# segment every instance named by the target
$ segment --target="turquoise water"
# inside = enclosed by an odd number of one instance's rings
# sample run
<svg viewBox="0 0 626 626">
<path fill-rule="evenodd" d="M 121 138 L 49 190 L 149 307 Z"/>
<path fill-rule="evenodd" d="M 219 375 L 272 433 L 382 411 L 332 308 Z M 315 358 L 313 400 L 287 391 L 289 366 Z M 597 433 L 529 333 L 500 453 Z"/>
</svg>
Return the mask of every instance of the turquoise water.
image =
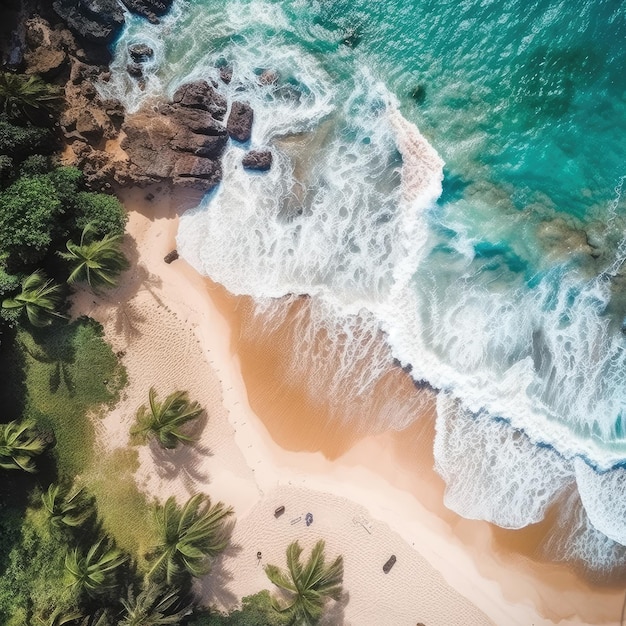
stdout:
<svg viewBox="0 0 626 626">
<path fill-rule="evenodd" d="M 344 395 L 353 362 L 367 358 L 371 365 L 352 393 L 375 383 L 396 358 L 412 369 L 412 375 L 439 388 L 435 466 L 447 482 L 446 504 L 460 514 L 515 529 L 542 520 L 550 507 L 563 501 L 560 526 L 571 524 L 571 536 L 546 542 L 550 557 L 581 560 L 594 569 L 609 569 L 626 561 L 626 469 L 626 340 L 621 331 L 626 305 L 622 265 L 626 255 L 626 200 L 621 193 L 626 170 L 626 12 L 618 2 L 428 1 L 178 1 L 160 26 L 134 17 L 115 48 L 114 79 L 100 90 L 123 99 L 130 111 L 155 96 L 171 95 L 179 83 L 196 78 L 218 79 L 218 66 L 229 63 L 234 69 L 232 84 L 219 86 L 229 99 L 250 100 L 256 113 L 251 146 L 271 148 L 275 163 L 268 175 L 250 176 L 238 166 L 245 147 L 231 144 L 224 157 L 224 179 L 220 187 L 181 220 L 177 247 L 194 266 L 235 292 L 253 295 L 264 307 L 281 307 L 273 299 L 292 293 L 313 294 L 315 329 L 335 336 L 344 358 L 332 389 Z M 156 51 L 143 93 L 125 74 L 128 42 L 147 41 Z M 364 327 L 385 331 L 392 355 L 382 355 L 361 341 Z M 415 417 L 408 408 L 389 419 L 388 428 L 402 428 Z M 259 85 L 258 75 L 267 68 L 280 72 L 277 85 Z"/>
</svg>

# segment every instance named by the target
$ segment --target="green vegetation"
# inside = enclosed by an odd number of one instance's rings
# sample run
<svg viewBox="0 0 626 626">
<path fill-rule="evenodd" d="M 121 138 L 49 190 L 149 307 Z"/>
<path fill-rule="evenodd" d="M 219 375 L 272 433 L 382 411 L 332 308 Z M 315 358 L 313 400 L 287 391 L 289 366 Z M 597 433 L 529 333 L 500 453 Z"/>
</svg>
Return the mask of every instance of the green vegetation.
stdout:
<svg viewBox="0 0 626 626">
<path fill-rule="evenodd" d="M 297 541 L 290 544 L 287 549 L 287 570 L 283 570 L 274 565 L 266 565 L 265 571 L 270 581 L 291 596 L 289 601 L 284 604 L 278 600 L 274 601 L 274 607 L 281 613 L 288 615 L 292 620 L 293 624 L 310 626 L 317 623 L 322 616 L 325 604 L 329 598 L 337 600 L 341 597 L 343 576 L 343 557 L 339 556 L 330 565 L 326 565 L 324 552 L 325 542 L 321 539 L 315 545 L 307 562 L 303 565 L 300 560 L 302 549 Z"/>
<path fill-rule="evenodd" d="M 278 612 L 274 609 L 269 591 L 264 590 L 256 594 L 244 597 L 242 601 L 242 608 L 232 611 L 228 615 L 215 611 L 197 612 L 188 622 L 188 626 L 289 626 L 292 619 L 288 616 Z"/>
<path fill-rule="evenodd" d="M 102 538 L 90 547 L 84 555 L 78 546 L 67 554 L 65 560 L 65 568 L 69 575 L 72 587 L 91 596 L 105 595 L 115 590 L 118 585 L 118 578 L 119 568 L 126 562 L 127 558 L 120 550 L 109 545 L 107 540 Z"/>
<path fill-rule="evenodd" d="M 44 452 L 47 446 L 46 442 L 37 431 L 34 422 L 26 421 L 19 423 L 15 421 L 0 425 L 0 469 L 17 469 L 32 473 L 36 471 L 36 458 Z"/>
<path fill-rule="evenodd" d="M 125 611 L 125 615 L 119 626 L 155 626 L 178 625 L 185 616 L 191 613 L 191 606 L 182 606 L 178 590 L 159 585 L 150 584 L 136 596 L 131 586 L 128 593 L 128 598 L 121 601 Z"/>
<path fill-rule="evenodd" d="M 128 268 L 128 262 L 120 248 L 121 236 L 107 234 L 99 239 L 90 239 L 95 233 L 95 228 L 89 224 L 83 228 L 79 244 L 70 241 L 66 242 L 67 252 L 59 252 L 59 256 L 70 263 L 71 272 L 67 280 L 70 284 L 78 282 L 86 282 L 94 291 L 104 287 L 109 288 L 115 286 L 121 272 Z"/>
<path fill-rule="evenodd" d="M 76 490 L 72 493 L 69 489 L 62 489 L 60 485 L 56 484 L 51 484 L 46 492 L 42 493 L 42 501 L 49 518 L 49 523 L 53 529 L 67 530 L 78 527 L 85 523 L 94 513 L 93 503 L 86 495 L 83 489 Z"/>
<path fill-rule="evenodd" d="M 155 559 L 148 575 L 157 579 L 163 579 L 170 585 L 180 583 L 190 576 L 197 577 L 209 572 L 211 559 L 225 549 L 229 541 L 231 529 L 228 519 L 232 514 L 232 509 L 220 502 L 212 506 L 209 498 L 201 493 L 190 498 L 181 508 L 177 505 L 174 498 L 170 497 L 163 506 L 157 505 L 155 509 L 155 517 L 160 536 L 160 542 L 155 551 Z"/>
<path fill-rule="evenodd" d="M 156 391 L 152 387 L 149 391 L 149 406 L 142 405 L 137 413 L 137 424 L 131 428 L 131 436 L 135 442 L 145 443 L 150 439 L 155 437 L 163 448 L 173 449 L 180 443 L 191 442 L 195 440 L 181 431 L 181 427 L 188 422 L 198 417 L 203 411 L 202 407 L 196 402 L 191 402 L 188 397 L 188 392 L 178 391 L 169 394 L 163 402 L 159 402 L 156 397 Z"/>
<path fill-rule="evenodd" d="M 2 308 L 12 310 L 20 313 L 25 312 L 29 322 L 36 327 L 43 327 L 51 324 L 55 317 L 60 318 L 64 317 L 58 311 L 62 299 L 61 286 L 53 283 L 52 279 L 47 280 L 43 271 L 33 273 L 22 281 L 21 292 L 13 297 L 2 301 Z"/>
<path fill-rule="evenodd" d="M 0 73 L 0 106 L 4 114 L 13 120 L 32 119 L 38 111 L 54 112 L 60 104 L 61 96 L 59 88 L 44 82 L 41 78 L 33 75 L 27 76 L 4 71 Z"/>
</svg>

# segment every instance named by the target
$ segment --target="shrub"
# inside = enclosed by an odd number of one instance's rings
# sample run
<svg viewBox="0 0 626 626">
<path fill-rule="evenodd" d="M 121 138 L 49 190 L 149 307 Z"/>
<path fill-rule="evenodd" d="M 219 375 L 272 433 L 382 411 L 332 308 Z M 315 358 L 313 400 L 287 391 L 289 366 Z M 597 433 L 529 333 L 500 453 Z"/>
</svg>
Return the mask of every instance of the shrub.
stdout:
<svg viewBox="0 0 626 626">
<path fill-rule="evenodd" d="M 287 626 L 290 621 L 289 617 L 276 611 L 272 606 L 269 590 L 264 590 L 256 594 L 244 597 L 242 601 L 242 608 L 235 610 L 228 614 L 223 614 L 213 610 L 198 612 L 187 622 L 188 626 Z"/>
<path fill-rule="evenodd" d="M 101 193 L 81 191 L 77 195 L 75 203 L 75 218 L 73 226 L 76 230 L 81 231 L 90 223 L 96 233 L 102 235 L 108 234 L 123 235 L 127 220 L 127 216 L 123 206 L 116 197 Z"/>
<path fill-rule="evenodd" d="M 51 161 L 49 156 L 39 154 L 35 154 L 26 158 L 21 165 L 19 171 L 20 176 L 26 176 L 26 177 L 49 173 L 51 166 Z"/>
<path fill-rule="evenodd" d="M 8 155 L 18 161 L 30 154 L 51 154 L 57 149 L 58 145 L 50 129 L 35 127 L 31 125 L 23 126 L 17 126 L 10 123 L 4 115 L 0 115 L 0 154 Z"/>
</svg>

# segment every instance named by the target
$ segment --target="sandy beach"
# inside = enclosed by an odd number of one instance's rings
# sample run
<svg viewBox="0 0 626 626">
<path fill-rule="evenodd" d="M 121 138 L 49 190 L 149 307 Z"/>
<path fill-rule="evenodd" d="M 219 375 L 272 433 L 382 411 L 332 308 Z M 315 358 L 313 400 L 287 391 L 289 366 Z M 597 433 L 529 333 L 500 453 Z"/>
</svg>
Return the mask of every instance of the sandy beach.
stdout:
<svg viewBox="0 0 626 626">
<path fill-rule="evenodd" d="M 433 397 L 430 391 L 417 391 L 400 369 L 385 381 L 385 397 L 408 397 L 422 407 L 422 417 L 402 432 L 362 431 L 358 421 L 337 420 L 287 382 L 281 386 L 281 356 L 289 349 L 288 325 L 259 340 L 262 321 L 251 317 L 249 299 L 231 297 L 180 259 L 167 266 L 162 257 L 174 248 L 179 213 L 195 203 L 193 195 L 135 189 L 124 192 L 123 200 L 130 213 L 125 247 L 132 264 L 117 290 L 98 297 L 83 292 L 75 301 L 74 314 L 88 314 L 102 322 L 107 338 L 126 366 L 130 382 L 117 406 L 98 425 L 103 454 L 128 445 L 128 431 L 138 407 L 145 402 L 151 385 L 161 394 L 184 388 L 207 409 L 197 444 L 167 453 L 150 446 L 140 447 L 137 483 L 146 493 L 161 500 L 172 494 L 183 501 L 198 490 L 234 506 L 237 522 L 230 547 L 196 588 L 206 603 L 230 610 L 243 596 L 271 587 L 261 565 L 268 563 L 283 565 L 285 548 L 296 537 L 307 549 L 321 538 L 326 540 L 328 557 L 344 554 L 344 599 L 332 606 L 324 623 L 331 625 L 384 626 L 514 625 L 619 624 L 624 591 L 616 587 L 592 587 L 565 566 L 539 562 L 531 547 L 538 531 L 506 532 L 485 523 L 461 519 L 443 506 L 444 484 L 432 469 Z M 385 576 L 381 567 L 392 553 L 398 558 L 395 567 Z M 286 512 L 276 519 L 274 509 L 283 504 Z M 387 405 L 370 407 L 371 411 L 392 410 Z M 304 514 L 313 514 L 313 524 L 305 525 Z"/>
</svg>

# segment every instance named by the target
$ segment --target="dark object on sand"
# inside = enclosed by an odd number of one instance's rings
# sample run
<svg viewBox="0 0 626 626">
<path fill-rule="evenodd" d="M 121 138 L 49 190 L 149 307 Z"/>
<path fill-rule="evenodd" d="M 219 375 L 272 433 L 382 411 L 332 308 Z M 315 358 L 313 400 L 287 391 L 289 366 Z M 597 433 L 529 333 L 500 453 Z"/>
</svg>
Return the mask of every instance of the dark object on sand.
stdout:
<svg viewBox="0 0 626 626">
<path fill-rule="evenodd" d="M 383 566 L 383 571 L 386 575 L 390 571 L 396 562 L 396 556 L 394 555 L 393 554 Z"/>
<path fill-rule="evenodd" d="M 274 516 L 277 518 L 281 516 L 285 511 L 285 506 L 282 506 L 282 505 L 277 508 L 276 508 L 274 512 Z"/>
<path fill-rule="evenodd" d="M 179 258 L 179 255 L 176 249 L 174 249 L 165 256 L 164 259 L 165 263 L 169 264 Z"/>
<path fill-rule="evenodd" d="M 262 555 L 261 551 L 258 551 L 257 554 L 257 559 L 261 561 Z"/>
<path fill-rule="evenodd" d="M 305 517 L 305 522 L 307 526 L 310 526 L 313 522 L 313 516 L 311 513 L 307 513 Z"/>
</svg>

